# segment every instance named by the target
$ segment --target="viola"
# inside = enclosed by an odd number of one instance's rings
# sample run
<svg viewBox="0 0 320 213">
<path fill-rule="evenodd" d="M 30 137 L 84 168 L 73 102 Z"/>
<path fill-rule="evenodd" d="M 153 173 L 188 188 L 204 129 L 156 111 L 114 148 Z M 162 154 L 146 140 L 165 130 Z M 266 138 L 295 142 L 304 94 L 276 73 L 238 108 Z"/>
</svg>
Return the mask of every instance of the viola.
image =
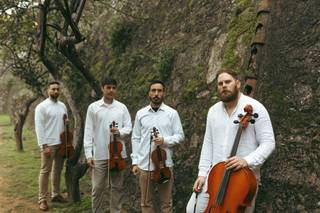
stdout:
<svg viewBox="0 0 320 213">
<path fill-rule="evenodd" d="M 72 132 L 69 131 L 69 122 L 68 118 L 66 114 L 63 115 L 64 129 L 64 133 L 63 131 L 60 135 L 61 144 L 58 152 L 63 158 L 67 158 L 68 159 L 72 157 L 75 151 L 75 150 L 72 143 L 73 139 L 73 135 Z"/>
<path fill-rule="evenodd" d="M 253 199 L 256 193 L 257 187 L 257 181 L 253 171 L 248 168 L 242 168 L 236 171 L 228 170 L 225 169 L 225 162 L 220 162 L 213 167 L 210 172 L 208 178 L 208 188 L 207 192 L 209 195 L 209 201 L 205 213 L 240 213 L 244 212 L 247 206 L 250 206 Z M 248 125 L 250 123 L 254 124 L 255 120 L 251 117 L 257 118 L 258 114 L 256 113 L 252 114 L 253 110 L 252 105 L 246 105 L 244 109 L 246 113 L 244 116 L 240 114 L 239 116 L 240 121 L 235 119 L 234 123 L 239 125 L 232 149 L 230 156 L 231 157 L 235 156 L 236 154 L 242 132 Z"/>
<path fill-rule="evenodd" d="M 167 158 L 166 152 L 164 149 L 160 148 L 160 145 L 157 145 L 155 150 L 152 152 L 151 157 L 153 163 L 155 167 L 155 171 L 154 169 L 153 174 L 154 181 L 160 184 L 168 182 L 168 181 L 171 177 L 171 172 L 169 168 L 169 167 L 166 166 L 165 162 Z M 153 127 L 152 133 L 153 137 L 158 137 L 158 132 L 157 128 Z"/>
<path fill-rule="evenodd" d="M 110 131 L 112 136 L 112 140 L 110 140 L 109 147 L 109 152 L 110 156 L 109 161 L 109 169 L 112 170 L 117 170 L 119 171 L 125 169 L 126 166 L 125 161 L 122 157 L 121 155 L 122 149 L 123 151 L 123 146 L 121 142 L 121 141 L 118 140 L 118 135 L 113 133 L 112 133 L 111 129 L 115 127 L 117 127 L 117 125 L 115 121 L 113 121 L 110 125 Z"/>
</svg>

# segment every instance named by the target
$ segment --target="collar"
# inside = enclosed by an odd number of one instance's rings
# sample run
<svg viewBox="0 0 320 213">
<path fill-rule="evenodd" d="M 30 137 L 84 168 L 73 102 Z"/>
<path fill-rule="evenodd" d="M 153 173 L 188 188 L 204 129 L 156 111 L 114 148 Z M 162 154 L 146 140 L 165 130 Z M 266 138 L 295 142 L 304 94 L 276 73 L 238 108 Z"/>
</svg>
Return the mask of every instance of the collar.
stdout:
<svg viewBox="0 0 320 213">
<path fill-rule="evenodd" d="M 165 107 L 166 105 L 162 102 L 158 110 L 159 111 L 160 110 L 165 111 Z M 155 112 L 154 111 L 151 106 L 151 105 L 150 103 L 147 107 L 147 110 L 151 112 Z"/>
<path fill-rule="evenodd" d="M 104 98 L 103 97 L 98 101 L 98 105 L 101 107 L 110 107 L 114 106 L 115 100 L 114 98 L 111 104 L 108 104 L 104 102 Z"/>
</svg>

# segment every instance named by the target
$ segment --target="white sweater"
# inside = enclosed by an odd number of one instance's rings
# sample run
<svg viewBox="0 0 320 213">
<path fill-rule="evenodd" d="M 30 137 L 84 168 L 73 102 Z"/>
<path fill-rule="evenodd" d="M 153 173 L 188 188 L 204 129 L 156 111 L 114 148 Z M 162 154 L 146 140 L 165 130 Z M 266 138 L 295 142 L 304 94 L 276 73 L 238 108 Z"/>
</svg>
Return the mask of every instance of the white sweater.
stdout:
<svg viewBox="0 0 320 213">
<path fill-rule="evenodd" d="M 60 139 L 60 135 L 63 131 L 64 126 L 63 117 L 64 114 L 67 114 L 67 109 L 64 103 L 59 101 L 55 102 L 48 98 L 38 104 L 35 110 L 35 128 L 39 147 L 40 146 L 46 144 L 50 146 L 59 144 L 61 143 Z"/>
</svg>

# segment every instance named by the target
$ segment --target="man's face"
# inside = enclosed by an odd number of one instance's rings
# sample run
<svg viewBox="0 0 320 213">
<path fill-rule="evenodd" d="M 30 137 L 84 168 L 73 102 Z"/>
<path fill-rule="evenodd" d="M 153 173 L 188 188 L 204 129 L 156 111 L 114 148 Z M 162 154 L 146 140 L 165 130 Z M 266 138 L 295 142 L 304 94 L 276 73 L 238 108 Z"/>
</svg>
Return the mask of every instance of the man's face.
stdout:
<svg viewBox="0 0 320 213">
<path fill-rule="evenodd" d="M 104 98 L 108 100 L 113 100 L 116 94 L 117 89 L 116 85 L 111 84 L 107 84 L 102 87 L 101 88 L 101 89 L 103 93 Z"/>
<path fill-rule="evenodd" d="M 221 100 L 222 101 L 227 103 L 233 101 L 237 99 L 240 89 L 241 83 L 240 85 L 240 81 L 235 79 L 230 75 L 227 73 L 223 73 L 218 76 L 217 85 L 218 83 L 218 93 Z"/>
<path fill-rule="evenodd" d="M 149 92 L 149 98 L 151 102 L 155 105 L 159 105 L 163 102 L 165 94 L 165 92 L 164 88 L 161 83 L 158 83 L 151 85 Z"/>
<path fill-rule="evenodd" d="M 49 85 L 49 87 L 47 91 L 49 97 L 55 101 L 58 99 L 60 92 L 60 86 L 57 84 L 53 84 Z"/>
</svg>

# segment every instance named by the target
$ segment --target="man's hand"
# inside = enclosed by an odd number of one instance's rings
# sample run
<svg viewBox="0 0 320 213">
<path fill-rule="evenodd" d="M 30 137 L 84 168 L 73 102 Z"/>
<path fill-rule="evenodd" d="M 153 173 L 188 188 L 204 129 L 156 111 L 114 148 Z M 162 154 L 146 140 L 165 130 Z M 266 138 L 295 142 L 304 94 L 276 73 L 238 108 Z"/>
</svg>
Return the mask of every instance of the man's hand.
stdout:
<svg viewBox="0 0 320 213">
<path fill-rule="evenodd" d="M 42 146 L 44 155 L 46 155 L 48 157 L 52 156 L 51 155 L 51 151 L 50 147 L 46 144 L 45 144 Z"/>
<path fill-rule="evenodd" d="M 137 165 L 133 165 L 132 171 L 135 176 L 139 174 L 139 169 Z"/>
<path fill-rule="evenodd" d="M 91 168 L 95 167 L 94 166 L 94 160 L 92 158 L 88 158 L 87 161 L 88 166 Z"/>
<path fill-rule="evenodd" d="M 155 137 L 153 140 L 153 142 L 157 144 L 157 145 L 161 145 L 164 144 L 164 138 L 162 137 Z"/>
<path fill-rule="evenodd" d="M 198 193 L 201 192 L 201 191 L 206 179 L 206 177 L 202 176 L 198 176 L 197 180 L 195 182 L 193 187 L 193 191 Z"/>
<path fill-rule="evenodd" d="M 247 161 L 243 158 L 236 156 L 234 156 L 226 160 L 226 162 L 225 166 L 227 170 L 232 169 L 235 171 L 242 168 L 247 167 L 248 165 Z"/>
</svg>

